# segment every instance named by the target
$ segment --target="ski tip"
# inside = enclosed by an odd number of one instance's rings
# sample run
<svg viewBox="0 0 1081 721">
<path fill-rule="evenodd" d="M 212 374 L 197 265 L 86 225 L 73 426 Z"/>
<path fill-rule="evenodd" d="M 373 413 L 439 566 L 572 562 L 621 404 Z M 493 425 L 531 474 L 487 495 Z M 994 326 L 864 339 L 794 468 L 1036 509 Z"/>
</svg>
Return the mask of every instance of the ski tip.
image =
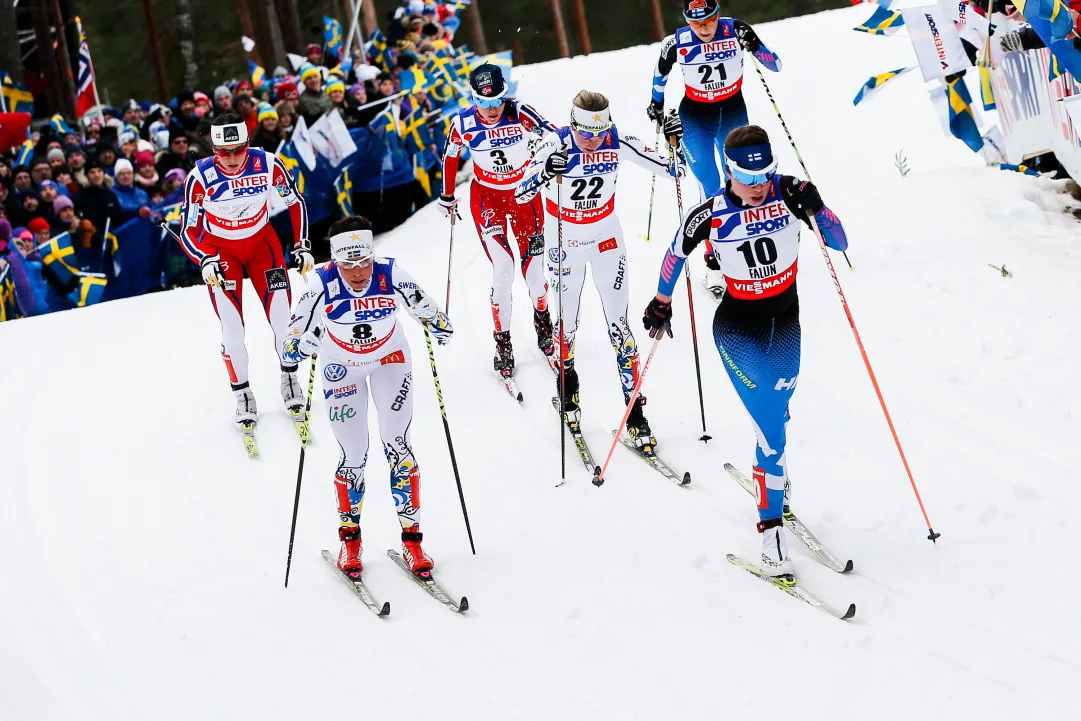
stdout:
<svg viewBox="0 0 1081 721">
<path fill-rule="evenodd" d="M 379 617 L 384 617 L 389 616 L 390 612 L 390 601 L 385 601 L 382 606 L 378 614 Z"/>
<path fill-rule="evenodd" d="M 466 613 L 469 609 L 469 602 L 467 597 L 463 596 L 460 601 L 458 605 L 459 613 Z"/>
<path fill-rule="evenodd" d="M 682 481 L 680 485 L 683 486 L 690 484 L 691 480 L 691 476 L 689 472 L 685 472 Z"/>
<path fill-rule="evenodd" d="M 849 605 L 849 606 L 845 613 L 841 617 L 840 615 L 840 620 L 848 620 L 854 617 L 856 613 L 856 605 L 853 603 Z"/>
<path fill-rule="evenodd" d="M 518 403 L 522 403 L 524 399 L 522 392 L 518 392 L 516 399 Z"/>
<path fill-rule="evenodd" d="M 850 558 L 846 563 L 846 564 L 841 573 L 848 573 L 852 571 L 854 567 L 853 562 Z"/>
</svg>

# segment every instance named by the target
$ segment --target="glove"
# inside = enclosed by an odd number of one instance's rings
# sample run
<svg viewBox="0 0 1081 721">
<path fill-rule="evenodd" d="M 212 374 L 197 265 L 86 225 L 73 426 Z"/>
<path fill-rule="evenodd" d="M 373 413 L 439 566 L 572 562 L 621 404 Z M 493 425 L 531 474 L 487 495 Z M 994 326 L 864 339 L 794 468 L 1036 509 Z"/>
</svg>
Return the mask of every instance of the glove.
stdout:
<svg viewBox="0 0 1081 721">
<path fill-rule="evenodd" d="M 660 132 L 664 117 L 664 105 L 663 101 L 652 100 L 647 110 L 647 117 L 654 122 L 656 132 Z"/>
<path fill-rule="evenodd" d="M 679 147 L 683 134 L 683 127 L 682 122 L 676 110 L 672 110 L 668 115 L 664 117 L 662 131 L 664 136 L 672 147 Z"/>
<path fill-rule="evenodd" d="M 687 173 L 687 166 L 680 162 L 680 158 L 676 157 L 669 163 L 668 170 L 668 174 L 672 177 L 678 179 L 685 177 Z"/>
<path fill-rule="evenodd" d="M 740 43 L 748 52 L 755 53 L 761 48 L 761 41 L 751 26 L 741 21 L 735 21 L 735 25 L 737 37 Z"/>
<path fill-rule="evenodd" d="M 418 291 L 414 293 L 414 304 L 411 309 L 414 315 L 428 330 L 436 339 L 439 345 L 446 345 L 452 337 L 454 330 L 448 316 L 440 310 L 432 298 L 424 296 Z"/>
<path fill-rule="evenodd" d="M 445 346 L 450 340 L 454 332 L 448 316 L 444 313 L 438 312 L 434 321 L 426 321 L 425 324 L 440 346 Z"/>
<path fill-rule="evenodd" d="M 1000 46 L 1003 52 L 1009 53 L 1022 50 L 1022 41 L 1020 31 L 1009 31 L 1003 35 L 1000 41 Z"/>
<path fill-rule="evenodd" d="M 801 210 L 809 216 L 814 215 L 821 211 L 824 204 L 817 188 L 808 181 L 802 181 L 794 177 L 790 177 L 785 180 L 782 190 L 785 197 L 791 201 Z"/>
<path fill-rule="evenodd" d="M 645 311 L 643 319 L 643 323 L 651 338 L 655 338 L 659 333 L 666 332 L 672 337 L 672 332 L 670 321 L 672 314 L 671 302 L 664 302 L 655 297 L 650 302 Z"/>
<path fill-rule="evenodd" d="M 225 281 L 220 265 L 220 258 L 217 254 L 212 256 L 206 256 L 200 263 L 200 268 L 203 280 L 207 284 L 215 287 L 221 289 Z"/>
<path fill-rule="evenodd" d="M 458 199 L 453 195 L 440 195 L 437 202 L 444 216 L 449 218 L 453 214 L 460 218 L 457 208 L 458 204 Z"/>
<path fill-rule="evenodd" d="M 552 177 L 566 173 L 569 163 L 569 156 L 566 150 L 561 149 L 548 156 L 545 162 L 544 172 L 548 177 Z"/>
<path fill-rule="evenodd" d="M 310 242 L 306 239 L 302 239 L 292 252 L 296 266 L 300 273 L 304 275 L 312 271 L 314 267 L 315 262 L 310 250 Z"/>
<path fill-rule="evenodd" d="M 283 359 L 290 363 L 294 364 L 299 363 L 310 357 L 320 349 L 321 343 L 322 328 L 318 327 L 313 330 L 305 332 L 300 339 L 292 338 L 286 341 L 283 353 Z"/>
</svg>

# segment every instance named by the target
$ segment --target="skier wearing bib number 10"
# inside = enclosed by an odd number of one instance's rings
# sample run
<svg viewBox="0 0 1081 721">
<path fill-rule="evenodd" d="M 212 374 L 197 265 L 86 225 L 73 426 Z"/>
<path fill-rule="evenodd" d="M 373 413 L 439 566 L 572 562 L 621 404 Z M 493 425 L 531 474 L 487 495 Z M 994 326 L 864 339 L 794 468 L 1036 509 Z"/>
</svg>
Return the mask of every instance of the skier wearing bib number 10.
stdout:
<svg viewBox="0 0 1081 721">
<path fill-rule="evenodd" d="M 796 281 L 801 222 L 816 222 L 827 246 L 843 252 L 849 245 L 840 221 L 824 204 L 815 185 L 791 176 L 779 176 L 767 133 L 756 125 L 733 129 L 727 138 L 724 152 L 729 178 L 722 192 L 689 210 L 662 263 L 657 294 L 646 309 L 643 321 L 651 336 L 671 331 L 672 295 L 686 259 L 699 243 L 711 241 L 728 287 L 715 313 L 713 328 L 715 342 L 728 374 L 755 427 L 757 446 L 753 476 L 760 519 L 757 527 L 762 539 L 762 569 L 768 576 L 784 576 L 792 583 L 793 571 L 782 523 L 789 504 L 789 480 L 786 456 L 786 427 L 789 420 L 789 404 L 799 376 L 801 335 Z"/>
<path fill-rule="evenodd" d="M 571 110 L 570 126 L 545 135 L 518 190 L 518 203 L 534 203 L 543 187 L 547 187 L 546 254 L 553 289 L 563 283 L 559 356 L 564 364 L 562 396 L 562 410 L 571 424 L 580 420 L 578 375 L 574 365 L 574 341 L 579 321 L 580 299 L 589 263 L 607 323 L 609 339 L 615 351 L 625 403 L 629 403 L 638 379 L 639 352 L 628 321 L 629 269 L 622 228 L 615 210 L 618 171 L 626 159 L 654 174 L 673 177 L 686 173 L 685 167 L 647 147 L 639 138 L 621 133 L 612 122 L 608 99 L 601 94 L 584 90 L 575 97 Z M 654 448 L 657 443 L 641 408 L 647 400 L 640 394 L 627 420 L 627 433 L 639 448 Z M 678 144 L 682 130 L 678 116 L 672 115 L 664 119 L 664 134 Z M 557 174 L 565 180 L 558 196 L 551 184 Z M 560 245 L 559 219 L 563 226 L 562 249 Z"/>
<path fill-rule="evenodd" d="M 780 59 L 764 45 L 751 26 L 740 20 L 721 16 L 716 0 L 684 0 L 684 17 L 688 24 L 664 39 L 654 75 L 651 101 L 646 113 L 660 131 L 663 120 L 666 82 L 673 68 L 678 64 L 683 74 L 685 93 L 678 108 L 685 130 L 682 148 L 690 170 L 699 183 L 703 198 L 712 197 L 720 191 L 727 176 L 718 166 L 716 153 L 722 154 L 726 137 L 733 129 L 748 124 L 747 108 L 742 93 L 744 53 L 749 51 L 766 67 L 776 72 L 780 70 Z M 724 291 L 723 279 L 711 242 L 705 242 L 706 285 L 718 298 Z"/>
<path fill-rule="evenodd" d="M 339 535 L 342 544 L 337 568 L 354 580 L 362 573 L 360 517 L 365 493 L 365 470 L 369 447 L 368 410 L 368 388 L 377 411 L 379 433 L 390 469 L 391 489 L 402 530 L 403 558 L 411 572 L 425 578 L 435 564 L 422 552 L 420 518 L 420 470 L 413 450 L 410 431 L 414 407 L 411 353 L 404 331 L 397 321 L 397 310 L 404 309 L 428 329 L 441 346 L 447 343 L 454 331 L 447 316 L 394 259 L 375 257 L 370 223 L 364 217 L 354 216 L 338 220 L 330 229 L 331 262 L 317 269 L 309 286 L 296 303 L 282 353 L 283 363 L 298 364 L 318 351 L 325 383 L 324 391 L 330 424 L 342 452 L 334 478 L 340 518 Z"/>
<path fill-rule="evenodd" d="M 554 365 L 554 346 L 542 255 L 544 251 L 544 210 L 539 196 L 527 205 L 515 203 L 515 190 L 531 159 L 530 138 L 537 138 L 545 130 L 557 130 L 533 109 L 510 95 L 510 88 L 498 66 L 486 63 L 476 67 L 469 77 L 474 104 L 454 117 L 448 138 L 442 167 L 443 189 L 438 203 L 447 216 L 457 212 L 455 182 L 461 150 L 468 146 L 473 162 L 473 178 L 470 191 L 470 210 L 485 252 L 494 267 L 490 297 L 496 347 L 494 368 L 512 395 L 517 395 L 512 378 L 515 367 L 511 337 L 512 286 L 514 274 L 514 254 L 509 241 L 512 231 L 517 243 L 521 271 L 534 307 L 534 324 L 538 345 L 550 364 Z"/>
</svg>

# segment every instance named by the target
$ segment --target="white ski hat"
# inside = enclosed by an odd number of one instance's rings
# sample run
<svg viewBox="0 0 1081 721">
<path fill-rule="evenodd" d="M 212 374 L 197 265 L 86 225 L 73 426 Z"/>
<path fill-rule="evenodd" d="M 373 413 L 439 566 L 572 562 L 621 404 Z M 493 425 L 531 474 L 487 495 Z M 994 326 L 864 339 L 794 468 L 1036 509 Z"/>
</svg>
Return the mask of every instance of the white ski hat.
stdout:
<svg viewBox="0 0 1081 721">
<path fill-rule="evenodd" d="M 571 124 L 574 129 L 590 132 L 594 134 L 604 132 L 612 127 L 610 108 L 606 108 L 598 111 L 586 110 L 572 104 L 571 119 Z"/>
<path fill-rule="evenodd" d="M 354 230 L 341 233 L 330 237 L 331 258 L 336 261 L 361 261 L 374 257 L 374 240 L 372 230 Z"/>
<path fill-rule="evenodd" d="M 211 138 L 214 146 L 223 146 L 248 142 L 248 133 L 246 124 L 243 122 L 217 126 L 211 126 Z"/>
</svg>

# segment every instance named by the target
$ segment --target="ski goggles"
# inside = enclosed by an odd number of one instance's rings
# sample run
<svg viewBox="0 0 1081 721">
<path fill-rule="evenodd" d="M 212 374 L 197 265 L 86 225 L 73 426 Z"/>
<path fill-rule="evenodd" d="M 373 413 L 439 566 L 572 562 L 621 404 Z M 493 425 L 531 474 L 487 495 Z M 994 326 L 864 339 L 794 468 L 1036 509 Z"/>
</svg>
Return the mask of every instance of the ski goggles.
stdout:
<svg viewBox="0 0 1081 721">
<path fill-rule="evenodd" d="M 572 124 L 572 128 L 584 139 L 603 138 L 607 137 L 611 131 L 612 124 L 610 122 L 607 127 L 600 129 L 594 128 L 590 130 L 587 130 L 576 125 Z"/>
<path fill-rule="evenodd" d="M 764 184 L 770 182 L 777 172 L 778 165 L 777 160 L 772 155 L 770 145 L 758 145 L 749 147 L 726 149 L 725 154 L 726 163 L 730 177 L 744 185 L 752 186 Z M 748 168 L 752 165 L 764 167 Z"/>
<path fill-rule="evenodd" d="M 486 109 L 491 109 L 499 106 L 505 102 L 505 94 L 498 97 L 485 97 L 474 94 L 473 97 L 474 102 L 478 107 Z"/>
<path fill-rule="evenodd" d="M 350 260 L 335 259 L 334 261 L 336 265 L 343 269 L 350 270 L 370 267 L 373 262 L 373 258 L 369 258 Z"/>
<path fill-rule="evenodd" d="M 226 159 L 235 157 L 238 158 L 243 157 L 248 152 L 248 148 L 245 144 L 245 146 L 231 150 L 227 149 L 217 148 L 214 149 L 215 156 L 219 158 Z"/>
<path fill-rule="evenodd" d="M 611 119 L 610 109 L 606 108 L 599 111 L 589 111 L 572 105 L 570 124 L 573 130 L 585 139 L 602 138 L 607 137 L 613 126 Z"/>
</svg>

